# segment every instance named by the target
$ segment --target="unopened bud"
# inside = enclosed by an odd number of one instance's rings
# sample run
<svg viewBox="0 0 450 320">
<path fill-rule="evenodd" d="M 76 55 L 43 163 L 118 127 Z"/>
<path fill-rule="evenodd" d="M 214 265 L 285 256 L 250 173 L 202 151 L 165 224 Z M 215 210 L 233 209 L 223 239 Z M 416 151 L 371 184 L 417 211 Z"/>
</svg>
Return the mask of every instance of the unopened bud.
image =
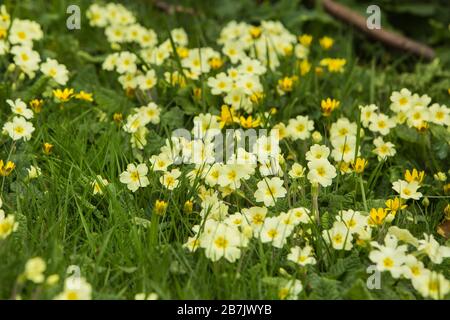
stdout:
<svg viewBox="0 0 450 320">
<path fill-rule="evenodd" d="M 121 48 L 120 44 L 116 43 L 111 43 L 111 47 L 112 49 L 117 51 L 121 50 Z"/>
<path fill-rule="evenodd" d="M 320 143 L 322 140 L 322 136 L 320 132 L 318 131 L 314 131 L 312 134 L 312 138 L 315 143 Z"/>
<path fill-rule="evenodd" d="M 13 72 L 15 70 L 16 66 L 14 63 L 12 63 L 8 65 L 7 71 L 9 72 Z"/>
<path fill-rule="evenodd" d="M 288 272 L 283 268 L 280 267 L 279 270 L 280 275 L 285 276 L 289 276 Z"/>
<path fill-rule="evenodd" d="M 183 208 L 184 212 L 189 214 L 192 213 L 193 209 L 193 202 L 191 200 L 187 200 L 184 204 L 184 207 Z"/>
<path fill-rule="evenodd" d="M 447 205 L 444 209 L 445 218 L 446 220 L 450 220 L 450 204 L 447 204 Z"/>
<path fill-rule="evenodd" d="M 363 128 L 360 128 L 360 137 L 364 137 L 365 136 L 365 132 Z"/>
</svg>

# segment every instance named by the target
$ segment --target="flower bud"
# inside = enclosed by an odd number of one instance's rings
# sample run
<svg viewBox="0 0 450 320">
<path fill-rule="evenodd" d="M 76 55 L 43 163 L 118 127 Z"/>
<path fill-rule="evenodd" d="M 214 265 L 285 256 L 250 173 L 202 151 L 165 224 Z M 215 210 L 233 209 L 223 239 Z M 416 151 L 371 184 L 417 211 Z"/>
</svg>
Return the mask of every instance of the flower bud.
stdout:
<svg viewBox="0 0 450 320">
<path fill-rule="evenodd" d="M 315 143 L 320 143 L 322 140 L 322 136 L 320 132 L 318 131 L 314 131 L 312 134 L 312 138 Z"/>
<path fill-rule="evenodd" d="M 11 73 L 12 72 L 16 69 L 16 65 L 13 63 L 12 63 L 8 65 L 7 70 L 7 71 Z"/>
</svg>

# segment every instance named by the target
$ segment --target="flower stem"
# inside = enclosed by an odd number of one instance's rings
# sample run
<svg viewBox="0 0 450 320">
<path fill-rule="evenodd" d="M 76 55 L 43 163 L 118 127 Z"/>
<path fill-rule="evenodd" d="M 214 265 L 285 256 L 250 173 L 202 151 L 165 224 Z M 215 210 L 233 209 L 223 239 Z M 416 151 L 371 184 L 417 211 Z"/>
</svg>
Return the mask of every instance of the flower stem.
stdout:
<svg viewBox="0 0 450 320">
<path fill-rule="evenodd" d="M 367 203 L 366 199 L 365 190 L 363 183 L 362 175 L 359 175 L 359 180 L 360 186 L 363 202 L 364 208 L 367 213 L 368 211 Z"/>
<path fill-rule="evenodd" d="M 318 184 L 313 184 L 312 187 L 311 191 L 312 201 L 312 208 L 313 214 L 315 218 L 318 225 L 320 225 L 320 217 L 318 204 L 319 186 Z"/>
</svg>

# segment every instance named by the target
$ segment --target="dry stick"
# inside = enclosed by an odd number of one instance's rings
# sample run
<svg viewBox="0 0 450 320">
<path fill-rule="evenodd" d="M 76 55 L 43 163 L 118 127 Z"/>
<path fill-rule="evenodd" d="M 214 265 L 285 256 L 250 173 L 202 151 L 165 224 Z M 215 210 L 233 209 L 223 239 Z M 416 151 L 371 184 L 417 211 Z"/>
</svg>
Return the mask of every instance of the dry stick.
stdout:
<svg viewBox="0 0 450 320">
<path fill-rule="evenodd" d="M 366 18 L 343 5 L 337 3 L 331 0 L 323 0 L 322 3 L 325 10 L 331 15 L 358 28 L 365 33 L 374 38 L 391 47 L 409 52 L 430 60 L 435 57 L 435 53 L 433 49 L 421 43 L 419 43 L 401 35 L 381 29 L 367 29 Z"/>
</svg>

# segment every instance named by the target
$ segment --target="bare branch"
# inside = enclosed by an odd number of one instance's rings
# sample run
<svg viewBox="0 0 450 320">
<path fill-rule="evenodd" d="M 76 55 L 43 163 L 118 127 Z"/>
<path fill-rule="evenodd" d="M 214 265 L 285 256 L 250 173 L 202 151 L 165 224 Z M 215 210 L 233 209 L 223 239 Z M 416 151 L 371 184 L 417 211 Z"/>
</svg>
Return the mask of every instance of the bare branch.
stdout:
<svg viewBox="0 0 450 320">
<path fill-rule="evenodd" d="M 366 23 L 366 18 L 343 5 L 337 3 L 331 0 L 323 0 L 322 2 L 325 10 L 331 15 L 347 23 L 352 25 L 377 40 L 391 47 L 412 53 L 430 60 L 434 58 L 435 54 L 434 50 L 430 47 L 393 32 L 380 29 L 368 29 Z"/>
</svg>

